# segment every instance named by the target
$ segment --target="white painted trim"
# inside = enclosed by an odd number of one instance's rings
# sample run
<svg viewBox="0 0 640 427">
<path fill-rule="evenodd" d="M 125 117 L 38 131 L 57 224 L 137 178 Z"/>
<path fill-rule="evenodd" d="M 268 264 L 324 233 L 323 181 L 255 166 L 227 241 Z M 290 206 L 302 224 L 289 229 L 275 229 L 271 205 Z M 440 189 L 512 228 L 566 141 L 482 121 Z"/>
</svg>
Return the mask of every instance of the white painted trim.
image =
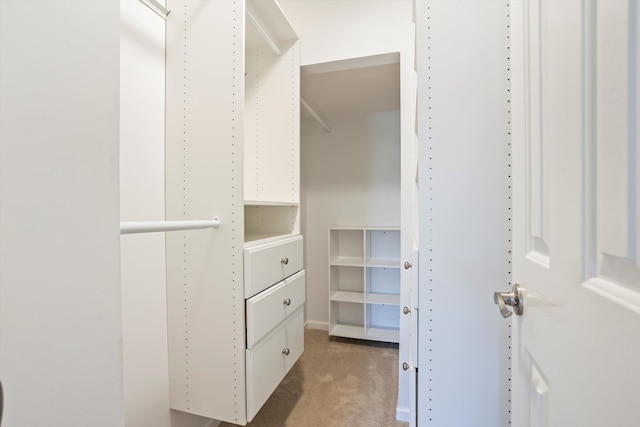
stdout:
<svg viewBox="0 0 640 427">
<path fill-rule="evenodd" d="M 259 21 L 255 18 L 251 12 L 247 8 L 246 15 L 247 21 L 253 26 L 256 31 L 263 39 L 276 56 L 280 56 L 283 54 L 271 36 Z"/>
<path fill-rule="evenodd" d="M 408 407 L 402 407 L 398 406 L 396 409 L 396 420 L 406 422 L 410 422 L 410 408 Z"/>
<path fill-rule="evenodd" d="M 329 330 L 329 326 L 328 322 L 324 321 L 313 321 L 307 320 L 305 324 L 305 328 L 307 329 L 322 330 L 328 331 Z"/>
<path fill-rule="evenodd" d="M 353 69 L 399 63 L 400 61 L 400 56 L 399 52 L 392 52 L 383 54 L 361 57 L 347 59 L 328 62 L 324 62 L 315 64 L 308 64 L 301 68 L 301 73 L 306 75 L 324 73 L 339 71 L 344 71 Z"/>
</svg>

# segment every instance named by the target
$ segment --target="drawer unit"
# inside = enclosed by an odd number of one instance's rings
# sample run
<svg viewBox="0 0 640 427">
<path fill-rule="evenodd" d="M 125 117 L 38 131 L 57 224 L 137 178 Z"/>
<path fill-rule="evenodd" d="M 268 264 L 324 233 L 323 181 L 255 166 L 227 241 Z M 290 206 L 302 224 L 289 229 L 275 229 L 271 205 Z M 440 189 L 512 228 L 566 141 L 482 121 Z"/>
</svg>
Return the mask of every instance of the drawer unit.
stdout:
<svg viewBox="0 0 640 427">
<path fill-rule="evenodd" d="M 304 348 L 304 308 L 300 307 L 281 324 L 256 344 L 252 349 L 246 350 L 247 396 L 247 421 L 251 421 L 255 415 L 263 405 L 301 355 Z"/>
<path fill-rule="evenodd" d="M 250 349 L 265 335 L 299 307 L 303 305 L 305 301 L 305 272 L 303 270 L 247 300 L 246 304 L 247 326 L 247 348 Z"/>
<path fill-rule="evenodd" d="M 249 298 L 289 276 L 299 271 L 303 268 L 303 237 L 299 235 L 276 241 L 263 244 L 254 244 L 250 246 L 245 246 L 244 253 L 244 276 L 245 298 Z"/>
</svg>

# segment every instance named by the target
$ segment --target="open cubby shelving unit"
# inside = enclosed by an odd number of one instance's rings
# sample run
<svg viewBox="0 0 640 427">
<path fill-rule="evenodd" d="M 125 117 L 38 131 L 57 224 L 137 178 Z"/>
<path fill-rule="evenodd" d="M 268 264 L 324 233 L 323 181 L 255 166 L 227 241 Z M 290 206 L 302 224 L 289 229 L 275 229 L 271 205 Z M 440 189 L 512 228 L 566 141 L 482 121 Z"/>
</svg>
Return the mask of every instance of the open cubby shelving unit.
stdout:
<svg viewBox="0 0 640 427">
<path fill-rule="evenodd" d="M 329 335 L 378 341 L 399 342 L 400 298 L 400 228 L 366 228 L 329 228 Z"/>
</svg>

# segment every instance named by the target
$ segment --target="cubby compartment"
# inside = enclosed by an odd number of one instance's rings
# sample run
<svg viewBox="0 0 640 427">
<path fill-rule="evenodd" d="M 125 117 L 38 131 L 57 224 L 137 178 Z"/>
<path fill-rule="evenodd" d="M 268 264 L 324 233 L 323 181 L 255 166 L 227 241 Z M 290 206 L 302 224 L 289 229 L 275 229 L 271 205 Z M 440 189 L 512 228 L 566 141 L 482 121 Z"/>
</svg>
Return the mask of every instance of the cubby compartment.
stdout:
<svg viewBox="0 0 640 427">
<path fill-rule="evenodd" d="M 330 267 L 331 271 L 330 278 L 331 282 L 330 287 L 330 301 L 360 302 L 364 302 L 364 293 L 362 285 L 364 278 L 364 268 L 351 266 L 334 266 Z"/>
<path fill-rule="evenodd" d="M 299 206 L 296 204 L 260 204 L 257 202 L 245 202 L 244 211 L 244 237 L 245 243 L 255 242 L 261 240 L 281 238 L 291 234 L 297 234 L 299 229 L 298 221 L 299 215 Z"/>
<path fill-rule="evenodd" d="M 345 229 L 330 229 L 329 257 L 331 265 L 356 266 L 364 266 L 364 237 L 363 230 Z"/>
<path fill-rule="evenodd" d="M 399 305 L 400 285 L 400 268 L 376 267 L 366 267 L 366 276 L 365 301 L 369 303 L 382 303 Z"/>
<path fill-rule="evenodd" d="M 365 311 L 363 303 L 355 303 L 340 301 L 330 301 L 331 310 L 330 308 L 330 335 L 362 339 L 365 337 Z"/>
<path fill-rule="evenodd" d="M 366 324 L 365 335 L 366 339 L 383 341 L 398 342 L 399 338 L 399 333 L 400 313 L 398 305 L 380 304 L 366 304 Z"/>
<path fill-rule="evenodd" d="M 400 234 L 399 230 L 367 230 L 365 239 L 366 245 L 366 265 L 379 266 L 400 267 Z"/>
</svg>

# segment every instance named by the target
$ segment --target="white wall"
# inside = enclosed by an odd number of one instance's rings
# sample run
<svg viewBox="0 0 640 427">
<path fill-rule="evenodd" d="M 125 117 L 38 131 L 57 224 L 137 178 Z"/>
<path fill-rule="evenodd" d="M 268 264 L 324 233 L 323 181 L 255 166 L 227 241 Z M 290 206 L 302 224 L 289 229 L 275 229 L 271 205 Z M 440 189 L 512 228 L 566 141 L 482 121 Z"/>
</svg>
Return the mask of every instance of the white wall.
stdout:
<svg viewBox="0 0 640 427">
<path fill-rule="evenodd" d="M 124 425 L 122 386 L 121 331 L 121 305 L 119 272 L 118 175 L 119 79 L 119 2 L 39 1 L 6 1 L 0 3 L 0 358 L 0 375 L 5 391 L 4 426 L 94 426 L 115 427 Z"/>
<path fill-rule="evenodd" d="M 121 122 L 120 135 L 120 213 L 122 221 L 161 220 L 165 219 L 165 22 L 139 1 L 121 0 L 120 73 L 120 118 Z M 161 427 L 209 427 L 219 424 L 206 418 L 169 410 L 169 380 L 168 373 L 165 238 L 164 233 L 125 235 L 121 237 L 124 396 L 126 425 L 130 427 L 146 426 Z"/>
</svg>

